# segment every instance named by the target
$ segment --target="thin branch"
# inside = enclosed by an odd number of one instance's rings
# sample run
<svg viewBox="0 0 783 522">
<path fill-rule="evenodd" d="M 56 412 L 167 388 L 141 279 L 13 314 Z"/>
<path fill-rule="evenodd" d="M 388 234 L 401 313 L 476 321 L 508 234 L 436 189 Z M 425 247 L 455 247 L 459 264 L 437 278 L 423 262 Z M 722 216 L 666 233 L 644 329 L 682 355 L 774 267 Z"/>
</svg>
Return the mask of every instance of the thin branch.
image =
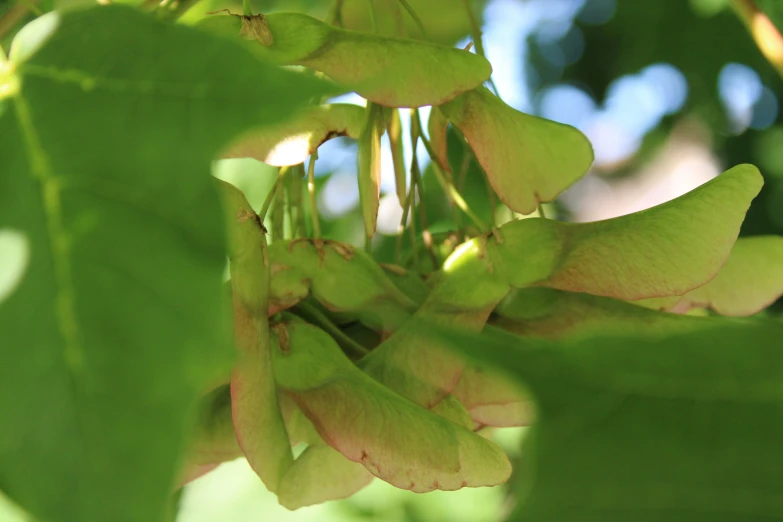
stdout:
<svg viewBox="0 0 783 522">
<path fill-rule="evenodd" d="M 297 304 L 296 309 L 303 318 L 310 322 L 315 323 L 321 328 L 329 333 L 345 351 L 357 358 L 360 358 L 369 353 L 367 349 L 351 338 L 341 330 L 323 313 L 315 307 L 303 301 Z"/>
</svg>

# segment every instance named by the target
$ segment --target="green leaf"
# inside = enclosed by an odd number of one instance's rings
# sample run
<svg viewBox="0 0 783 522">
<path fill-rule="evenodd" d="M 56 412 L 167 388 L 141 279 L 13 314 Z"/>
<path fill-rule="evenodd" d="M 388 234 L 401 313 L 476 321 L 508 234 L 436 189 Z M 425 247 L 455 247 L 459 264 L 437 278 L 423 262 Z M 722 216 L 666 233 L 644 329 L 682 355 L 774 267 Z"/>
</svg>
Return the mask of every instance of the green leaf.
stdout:
<svg viewBox="0 0 783 522">
<path fill-rule="evenodd" d="M 518 337 L 496 331 L 479 336 L 454 333 L 443 333 L 466 353 L 497 366 L 526 384 L 535 398 L 539 415 L 526 443 L 520 505 L 510 521 L 599 522 L 629 520 L 648 522 L 696 521 L 747 522 L 776 520 L 783 517 L 783 504 L 778 491 L 783 475 L 777 456 L 783 431 L 781 416 L 783 409 L 783 353 L 779 348 L 783 325 L 770 322 L 735 324 L 730 320 L 714 319 L 703 329 L 670 335 L 605 335 L 555 343 Z"/>
<path fill-rule="evenodd" d="M 528 219 L 509 223 L 502 227 L 495 241 L 486 243 L 496 278 L 506 281 L 518 288 L 534 285 L 630 300 L 683 294 L 704 284 L 715 276 L 727 258 L 751 201 L 758 193 L 763 182 L 758 170 L 753 165 L 738 165 L 698 188 L 674 200 L 647 210 L 608 220 L 581 224 L 571 224 L 539 219 Z"/>
<path fill-rule="evenodd" d="M 464 94 L 455 100 L 440 107 L 444 114 L 462 132 L 475 153 L 498 197 L 512 210 L 524 214 L 532 214 L 540 203 L 553 201 L 557 196 L 587 172 L 593 160 L 593 151 L 588 139 L 575 128 L 519 112 L 507 105 L 483 86 Z"/>
<path fill-rule="evenodd" d="M 365 125 L 366 115 L 363 107 L 347 104 L 332 104 L 328 105 L 306 107 L 292 119 L 280 124 L 250 131 L 242 136 L 229 147 L 228 151 L 222 154 L 222 158 L 241 158 L 250 157 L 274 166 L 288 166 L 300 164 L 323 143 L 335 137 L 344 136 L 358 139 Z"/>
<path fill-rule="evenodd" d="M 758 312 L 770 305 L 783 294 L 783 237 L 775 236 L 757 236 L 738 239 L 725 264 L 712 280 L 680 297 L 650 299 L 634 302 L 643 306 L 683 313 L 692 308 L 708 308 L 719 314 L 727 316 L 747 316 Z"/>
<path fill-rule="evenodd" d="M 484 58 L 462 50 L 419 41 L 381 36 L 336 28 L 303 14 L 287 13 L 274 13 L 265 17 L 274 41 L 273 45 L 265 46 L 255 42 L 246 42 L 247 48 L 277 65 L 301 65 L 323 73 L 338 83 L 353 90 L 370 101 L 389 107 L 418 107 L 428 105 L 439 105 L 453 99 L 462 93 L 481 85 L 491 75 L 491 66 Z M 238 35 L 242 23 L 233 16 L 217 15 L 205 21 L 201 27 Z"/>
<path fill-rule="evenodd" d="M 482 486 L 499 484 L 507 480 L 511 470 L 507 457 L 499 447 L 474 433 L 399 396 L 356 368 L 328 335 L 317 328 L 300 322 L 288 322 L 274 327 L 278 345 L 274 351 L 275 377 L 278 386 L 297 403 L 327 443 L 353 462 L 360 462 L 374 475 L 400 488 L 423 492 L 435 490 L 453 490 L 468 486 Z"/>
<path fill-rule="evenodd" d="M 256 124 L 278 121 L 311 96 L 325 93 L 321 83 L 266 66 L 235 43 L 184 27 L 166 25 L 124 6 L 101 6 L 87 10 L 45 15 L 21 30 L 13 44 L 10 63 L 5 63 L 0 109 L 0 223 L 24 235 L 29 246 L 29 262 L 16 289 L 0 303 L 0 424 L 0 483 L 6 494 L 38 518 L 64 522 L 157 521 L 164 518 L 196 399 L 226 370 L 230 356 L 221 282 L 226 260 L 220 206 L 210 175 L 210 162 L 233 137 Z"/>
</svg>

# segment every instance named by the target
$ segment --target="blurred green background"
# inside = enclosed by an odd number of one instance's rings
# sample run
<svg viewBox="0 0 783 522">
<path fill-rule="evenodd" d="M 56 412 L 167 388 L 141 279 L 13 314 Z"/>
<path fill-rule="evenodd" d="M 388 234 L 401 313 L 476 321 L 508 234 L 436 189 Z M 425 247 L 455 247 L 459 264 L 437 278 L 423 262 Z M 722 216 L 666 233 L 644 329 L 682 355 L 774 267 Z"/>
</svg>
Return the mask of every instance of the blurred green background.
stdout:
<svg viewBox="0 0 783 522">
<path fill-rule="evenodd" d="M 742 235 L 783 234 L 783 126 L 780 113 L 781 79 L 761 55 L 727 0 L 491 0 L 471 3 L 481 21 L 487 55 L 494 68 L 493 78 L 502 99 L 517 109 L 576 126 L 591 139 L 597 156 L 593 170 L 546 210 L 561 220 L 589 221 L 634 212 L 680 196 L 737 163 L 755 163 L 767 181 L 743 226 Z M 281 507 L 242 460 L 224 465 L 184 489 L 178 522 L 335 521 L 427 522 L 432 521 L 477 522 L 501 520 L 509 505 L 508 487 L 416 494 L 395 489 L 377 480 L 351 499 L 291 512 Z M 341 137 L 324 145 L 315 169 L 319 178 L 319 206 L 326 236 L 360 245 L 363 240 L 356 179 L 355 143 Z M 442 43 L 464 47 L 469 41 L 470 22 L 462 3 L 455 0 L 410 0 L 433 37 Z M 273 169 L 253 160 L 224 160 L 215 163 L 215 174 L 244 190 L 253 204 L 259 207 L 273 181 Z M 379 236 L 374 245 L 378 258 L 392 260 L 402 212 L 394 193 L 391 155 L 384 150 Z M 21 0 L 0 3 L 0 42 L 6 50 L 16 29 L 36 12 L 90 3 L 84 0 Z M 420 149 L 417 157 L 422 168 L 427 225 L 434 233 L 459 227 L 438 185 L 433 181 L 425 151 Z M 509 210 L 489 204 L 485 184 L 474 167 L 465 174 L 464 195 L 481 218 L 508 219 Z M 280 10 L 304 12 L 326 19 L 332 8 L 332 0 L 256 0 L 253 5 L 258 13 Z M 345 0 L 344 22 L 349 27 L 369 31 L 368 0 Z M 210 10 L 225 8 L 241 12 L 239 2 L 204 0 L 195 4 L 181 21 L 193 23 Z M 394 31 L 393 0 L 374 0 L 379 16 L 379 31 L 390 34 Z M 525 430 L 501 430 L 494 435 L 515 458 L 521 458 L 518 448 Z M 26 519 L 0 498 L 0 522 L 12 522 Z M 450 159 L 456 172 L 463 159 L 460 142 L 450 135 Z M 342 101 L 363 104 L 357 96 L 345 96 Z M 408 20 L 408 33 L 415 38 L 419 33 Z M 406 149 L 406 162 L 411 160 L 412 150 Z"/>
</svg>

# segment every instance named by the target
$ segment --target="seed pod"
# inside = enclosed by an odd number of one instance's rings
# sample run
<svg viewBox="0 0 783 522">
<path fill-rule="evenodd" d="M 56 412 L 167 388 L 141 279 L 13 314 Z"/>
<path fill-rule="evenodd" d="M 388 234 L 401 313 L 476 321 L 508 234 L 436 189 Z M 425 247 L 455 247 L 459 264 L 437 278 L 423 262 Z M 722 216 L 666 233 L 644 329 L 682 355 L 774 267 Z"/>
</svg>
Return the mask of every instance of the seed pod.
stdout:
<svg viewBox="0 0 783 522">
<path fill-rule="evenodd" d="M 233 294 L 235 342 L 238 356 L 231 380 L 231 390 L 233 421 L 237 440 L 250 465 L 270 491 L 276 492 L 283 472 L 291 465 L 293 458 L 280 411 L 272 374 L 267 313 L 269 306 L 269 266 L 264 226 L 242 193 L 228 183 L 220 182 L 219 186 L 226 211 L 226 222 L 229 233 L 229 253 Z"/>
<path fill-rule="evenodd" d="M 380 197 L 381 157 L 380 141 L 383 130 L 383 112 L 380 106 L 369 103 L 367 110 L 367 122 L 358 142 L 358 178 L 360 201 L 365 227 L 365 232 L 368 243 L 375 234 Z"/>
<path fill-rule="evenodd" d="M 504 452 L 491 442 L 452 422 L 406 400 L 363 373 L 350 362 L 326 333 L 312 326 L 299 322 L 287 322 L 275 327 L 276 348 L 274 352 L 275 379 L 280 389 L 292 398 L 314 425 L 322 438 L 350 460 L 361 463 L 374 475 L 398 487 L 424 493 L 435 489 L 452 490 L 467 486 L 493 485 L 504 482 L 510 474 L 510 465 Z"/>
<path fill-rule="evenodd" d="M 387 132 L 389 136 L 389 140 L 395 176 L 395 182 L 396 192 L 400 206 L 404 208 L 407 202 L 406 170 L 403 152 L 403 142 L 401 120 L 399 110 L 392 110 L 387 125 Z"/>
<path fill-rule="evenodd" d="M 270 246 L 269 252 L 272 268 L 271 297 L 271 311 L 277 311 L 291 307 L 310 293 L 328 309 L 338 312 L 356 312 L 361 320 L 376 324 L 387 324 L 391 327 L 415 309 L 416 305 L 389 281 L 383 271 L 368 254 L 340 242 L 317 240 L 279 241 Z"/>
</svg>

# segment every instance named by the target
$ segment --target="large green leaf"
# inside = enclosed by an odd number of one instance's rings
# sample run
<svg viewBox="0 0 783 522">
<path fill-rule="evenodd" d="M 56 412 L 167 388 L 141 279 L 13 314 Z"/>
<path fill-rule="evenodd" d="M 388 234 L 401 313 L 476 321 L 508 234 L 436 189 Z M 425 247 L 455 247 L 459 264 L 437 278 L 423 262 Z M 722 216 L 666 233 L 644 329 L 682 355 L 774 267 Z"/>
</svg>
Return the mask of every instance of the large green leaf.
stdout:
<svg viewBox="0 0 783 522">
<path fill-rule="evenodd" d="M 537 403 L 538 419 L 527 441 L 520 505 L 510 520 L 545 522 L 641 521 L 646 522 L 747 522 L 779 520 L 783 515 L 779 485 L 783 480 L 779 444 L 783 431 L 783 353 L 780 349 L 783 324 L 768 322 L 733 324 L 732 320 L 716 319 L 703 329 L 670 335 L 610 335 L 555 343 L 518 337 L 493 331 L 492 335 L 445 334 L 464 351 L 513 375 L 528 386 Z"/>
<path fill-rule="evenodd" d="M 13 44 L 10 63 L 4 63 L 0 105 L 0 224 L 26 236 L 31 257 L 18 286 L 0 305 L 0 480 L 0 487 L 15 501 L 44 520 L 83 522 L 162 520 L 177 475 L 178 462 L 195 399 L 225 370 L 230 355 L 221 282 L 225 261 L 220 205 L 209 175 L 210 162 L 235 135 L 259 123 L 279 121 L 299 103 L 324 90 L 317 82 L 266 66 L 237 44 L 184 27 L 165 25 L 124 6 L 108 6 L 41 17 L 22 31 Z"/>
<path fill-rule="evenodd" d="M 398 487 L 415 491 L 452 490 L 467 486 L 482 486 L 499 484 L 507 480 L 510 470 L 508 459 L 499 447 L 459 425 L 432 413 L 388 389 L 356 368 L 327 334 L 315 327 L 301 322 L 287 322 L 275 326 L 277 349 L 273 350 L 276 383 L 285 393 L 292 398 L 314 425 L 321 437 L 351 461 L 362 463 L 372 474 Z"/>
<path fill-rule="evenodd" d="M 757 236 L 738 239 L 726 263 L 712 280 L 682 296 L 667 297 L 636 301 L 635 303 L 648 307 L 679 312 L 685 312 L 692 308 L 708 308 L 722 315 L 731 316 L 746 316 L 751 315 L 767 307 L 783 294 L 783 237 L 775 236 Z"/>
<path fill-rule="evenodd" d="M 587 172 L 593 162 L 593 153 L 591 145 L 587 138 L 575 128 L 519 112 L 506 104 L 483 86 L 464 94 L 439 108 L 461 131 L 474 151 L 498 197 L 512 210 L 525 214 L 533 213 L 541 202 L 550 202 Z"/>
<path fill-rule="evenodd" d="M 263 57 L 279 65 L 301 65 L 322 72 L 338 83 L 381 105 L 393 107 L 418 107 L 428 105 L 439 105 L 453 99 L 462 93 L 481 85 L 491 75 L 491 66 L 484 58 L 462 50 L 414 40 L 387 37 L 336 28 L 306 15 L 293 13 L 276 13 L 266 16 L 266 23 L 273 37 L 273 43 L 267 46 L 255 41 L 246 42 L 247 47 Z M 217 15 L 199 24 L 205 29 L 238 36 L 241 29 L 240 17 Z"/>
</svg>

